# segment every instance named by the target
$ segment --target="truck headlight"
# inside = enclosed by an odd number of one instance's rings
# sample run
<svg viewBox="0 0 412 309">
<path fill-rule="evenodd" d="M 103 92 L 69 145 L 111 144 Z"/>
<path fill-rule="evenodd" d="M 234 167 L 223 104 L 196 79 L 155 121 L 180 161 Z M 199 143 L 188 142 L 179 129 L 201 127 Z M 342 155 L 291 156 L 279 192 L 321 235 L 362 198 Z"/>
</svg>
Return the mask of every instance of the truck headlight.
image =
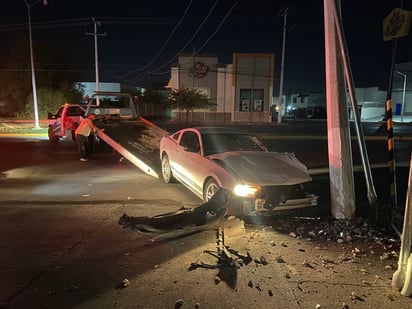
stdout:
<svg viewBox="0 0 412 309">
<path fill-rule="evenodd" d="M 238 196 L 243 197 L 255 197 L 261 187 L 250 185 L 239 184 L 234 187 L 233 193 Z"/>
</svg>

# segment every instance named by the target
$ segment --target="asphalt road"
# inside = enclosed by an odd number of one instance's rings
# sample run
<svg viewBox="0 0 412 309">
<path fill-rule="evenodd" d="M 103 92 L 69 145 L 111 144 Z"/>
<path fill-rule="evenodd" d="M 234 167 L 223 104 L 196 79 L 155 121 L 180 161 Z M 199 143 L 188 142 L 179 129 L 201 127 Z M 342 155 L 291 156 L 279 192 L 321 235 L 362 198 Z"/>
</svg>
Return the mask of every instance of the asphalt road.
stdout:
<svg viewBox="0 0 412 309">
<path fill-rule="evenodd" d="M 0 162 L 1 180 L 0 195 L 3 202 L 9 201 L 22 202 L 54 201 L 85 202 L 85 203 L 103 201 L 123 202 L 139 200 L 164 200 L 170 203 L 194 205 L 199 204 L 201 201 L 179 185 L 175 184 L 167 185 L 160 180 L 147 175 L 133 165 L 127 162 L 120 163 L 118 154 L 111 151 L 98 152 L 94 154 L 88 162 L 81 162 L 74 141 L 62 141 L 55 145 L 44 139 L 18 138 L 19 139 L 0 139 Z"/>
<path fill-rule="evenodd" d="M 202 202 L 179 184 L 167 184 L 146 174 L 127 162 L 120 163 L 118 154 L 111 152 L 96 152 L 88 162 L 80 162 L 74 142 L 68 141 L 54 145 L 45 140 L 24 138 L 20 139 L 0 139 L 0 308 L 174 308 L 183 296 L 190 309 L 198 302 L 205 308 L 261 308 L 269 304 L 284 308 L 314 308 L 318 303 L 334 309 L 348 298 L 352 289 L 361 290 L 355 283 L 347 283 L 357 278 L 356 268 L 369 266 L 354 264 L 352 280 L 345 276 L 349 269 L 342 263 L 329 276 L 307 268 L 300 270 L 302 254 L 307 258 L 320 255 L 311 244 L 302 244 L 299 240 L 285 247 L 279 244 L 291 241 L 288 234 L 266 233 L 265 229 L 247 232 L 247 237 L 230 238 L 229 229 L 227 241 L 237 248 L 251 251 L 254 255 L 283 254 L 289 263 L 271 262 L 268 267 L 249 267 L 238 271 L 235 278 L 226 281 L 227 286 L 217 285 L 213 273 L 203 270 L 187 273 L 188 265 L 197 261 L 202 250 L 215 248 L 215 233 L 211 231 L 169 242 L 151 243 L 148 238 L 119 226 L 118 221 L 124 212 L 132 216 L 152 216 L 177 210 L 183 207 L 195 207 Z M 278 141 L 269 137 L 267 141 L 280 150 L 295 150 L 299 158 L 315 171 L 327 161 L 327 149 L 324 138 L 310 141 L 305 137 Z M 306 189 L 320 196 L 320 209 L 327 210 L 330 203 L 328 192 L 329 179 L 327 173 L 320 172 L 313 175 L 314 180 Z M 273 298 L 248 287 L 250 280 L 264 285 L 275 282 L 276 292 Z M 365 202 L 363 178 L 360 173 L 355 179 L 360 205 Z M 380 190 L 385 190 L 385 168 L 373 170 Z M 392 303 L 395 308 L 407 308 L 408 302 L 403 299 Z M 369 297 L 370 301 L 364 304 L 358 302 L 356 307 L 369 309 L 375 297 Z M 387 282 L 373 288 L 382 296 L 387 286 Z M 399 171 L 398 175 L 400 184 L 405 184 L 405 172 Z M 334 250 L 322 252 L 334 257 L 342 254 Z M 306 280 L 299 279 L 299 272 L 309 271 Z M 122 289 L 122 283 L 127 278 L 131 287 Z M 372 164 L 385 163 L 385 159 L 379 157 Z M 313 292 L 307 294 L 299 284 L 307 282 L 304 288 Z M 368 296 L 370 287 L 362 286 Z M 319 273 L 315 282 L 308 283 Z M 340 277 L 342 282 L 333 287 Z M 292 274 L 289 280 L 285 273 Z M 382 149 L 379 142 L 375 147 Z M 371 151 L 375 155 L 381 151 Z"/>
<path fill-rule="evenodd" d="M 119 155 L 111 151 L 99 152 L 87 163 L 78 161 L 75 145 L 72 141 L 65 141 L 58 144 L 51 144 L 45 139 L 32 138 L 4 139 L 0 140 L 0 166 L 2 181 L 0 192 L 3 200 L 26 201 L 57 201 L 66 200 L 80 202 L 99 200 L 124 201 L 138 199 L 149 199 L 155 196 L 161 199 L 175 201 L 186 204 L 195 205 L 202 202 L 178 184 L 165 184 L 161 181 L 148 176 L 126 161 L 120 165 L 118 161 Z M 250 126 L 246 128 L 258 136 L 273 150 L 292 152 L 309 168 L 314 179 L 312 183 L 307 184 L 307 190 L 319 196 L 319 212 L 328 213 L 330 206 L 328 164 L 328 152 L 326 132 L 326 124 L 322 122 L 302 123 L 298 121 L 280 126 Z M 388 161 L 387 140 L 381 124 L 372 123 L 364 126 L 368 157 L 379 202 L 384 204 L 389 202 L 388 194 L 391 181 L 388 177 Z M 395 142 L 396 178 L 399 204 L 403 206 L 406 195 L 409 161 L 411 150 L 411 126 L 407 125 L 395 126 Z M 365 181 L 358 143 L 352 127 L 352 150 L 355 173 L 355 182 L 356 196 L 360 212 L 368 202 Z M 164 124 L 163 128 L 170 131 L 179 129 L 183 125 L 175 124 Z"/>
</svg>

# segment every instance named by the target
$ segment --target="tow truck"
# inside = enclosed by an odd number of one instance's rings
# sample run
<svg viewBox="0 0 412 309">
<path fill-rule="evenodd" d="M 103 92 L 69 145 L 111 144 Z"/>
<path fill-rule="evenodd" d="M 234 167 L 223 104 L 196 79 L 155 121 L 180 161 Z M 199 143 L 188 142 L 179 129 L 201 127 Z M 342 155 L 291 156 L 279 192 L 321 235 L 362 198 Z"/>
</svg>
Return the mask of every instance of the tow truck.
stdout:
<svg viewBox="0 0 412 309">
<path fill-rule="evenodd" d="M 81 120 L 93 113 L 96 117 L 93 121 L 97 127 L 105 130 L 97 132 L 96 139 L 100 143 L 104 142 L 125 159 L 135 165 L 148 175 L 159 178 L 160 170 L 160 163 L 158 159 L 158 155 L 160 139 L 166 132 L 142 117 L 138 113 L 137 105 L 132 95 L 128 93 L 95 91 L 86 104 L 82 105 L 78 104 L 65 104 L 59 108 L 58 112 L 54 115 L 49 113 L 49 139 L 54 142 L 60 139 L 75 140 L 74 132 Z"/>
</svg>

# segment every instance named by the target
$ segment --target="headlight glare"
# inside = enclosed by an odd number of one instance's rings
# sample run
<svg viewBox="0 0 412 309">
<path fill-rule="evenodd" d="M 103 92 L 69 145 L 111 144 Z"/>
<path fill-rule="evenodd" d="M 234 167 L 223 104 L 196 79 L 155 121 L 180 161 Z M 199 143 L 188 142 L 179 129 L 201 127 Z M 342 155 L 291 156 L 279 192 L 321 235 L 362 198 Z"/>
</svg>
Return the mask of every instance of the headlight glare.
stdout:
<svg viewBox="0 0 412 309">
<path fill-rule="evenodd" d="M 234 194 L 241 197 L 254 197 L 257 193 L 259 191 L 259 187 L 257 186 L 247 185 L 239 184 L 237 185 L 236 185 L 233 191 Z"/>
</svg>

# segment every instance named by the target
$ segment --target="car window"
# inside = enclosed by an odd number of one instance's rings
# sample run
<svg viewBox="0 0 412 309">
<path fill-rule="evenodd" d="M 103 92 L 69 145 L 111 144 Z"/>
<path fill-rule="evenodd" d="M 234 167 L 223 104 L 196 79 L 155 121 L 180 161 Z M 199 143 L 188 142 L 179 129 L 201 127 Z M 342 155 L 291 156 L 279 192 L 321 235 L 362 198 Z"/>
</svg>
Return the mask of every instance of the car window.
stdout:
<svg viewBox="0 0 412 309">
<path fill-rule="evenodd" d="M 62 113 L 64 109 L 64 107 L 61 107 L 56 114 L 56 118 L 60 118 L 62 115 Z"/>
<path fill-rule="evenodd" d="M 79 107 L 75 106 L 70 106 L 69 108 L 68 106 L 67 112 L 67 116 L 82 116 L 84 115 L 84 111 Z"/>
<path fill-rule="evenodd" d="M 180 135 L 180 132 L 174 134 L 173 133 L 172 138 L 177 141 Z"/>
<path fill-rule="evenodd" d="M 263 145 L 254 137 L 247 134 L 206 134 L 202 136 L 202 138 L 204 151 L 205 155 L 209 155 L 217 153 L 221 153 L 229 151 L 266 151 Z"/>
<path fill-rule="evenodd" d="M 198 152 L 200 149 L 200 145 L 198 137 L 196 133 L 194 132 L 184 132 L 181 138 L 180 143 L 181 146 L 187 148 L 191 151 L 194 152 Z"/>
</svg>

